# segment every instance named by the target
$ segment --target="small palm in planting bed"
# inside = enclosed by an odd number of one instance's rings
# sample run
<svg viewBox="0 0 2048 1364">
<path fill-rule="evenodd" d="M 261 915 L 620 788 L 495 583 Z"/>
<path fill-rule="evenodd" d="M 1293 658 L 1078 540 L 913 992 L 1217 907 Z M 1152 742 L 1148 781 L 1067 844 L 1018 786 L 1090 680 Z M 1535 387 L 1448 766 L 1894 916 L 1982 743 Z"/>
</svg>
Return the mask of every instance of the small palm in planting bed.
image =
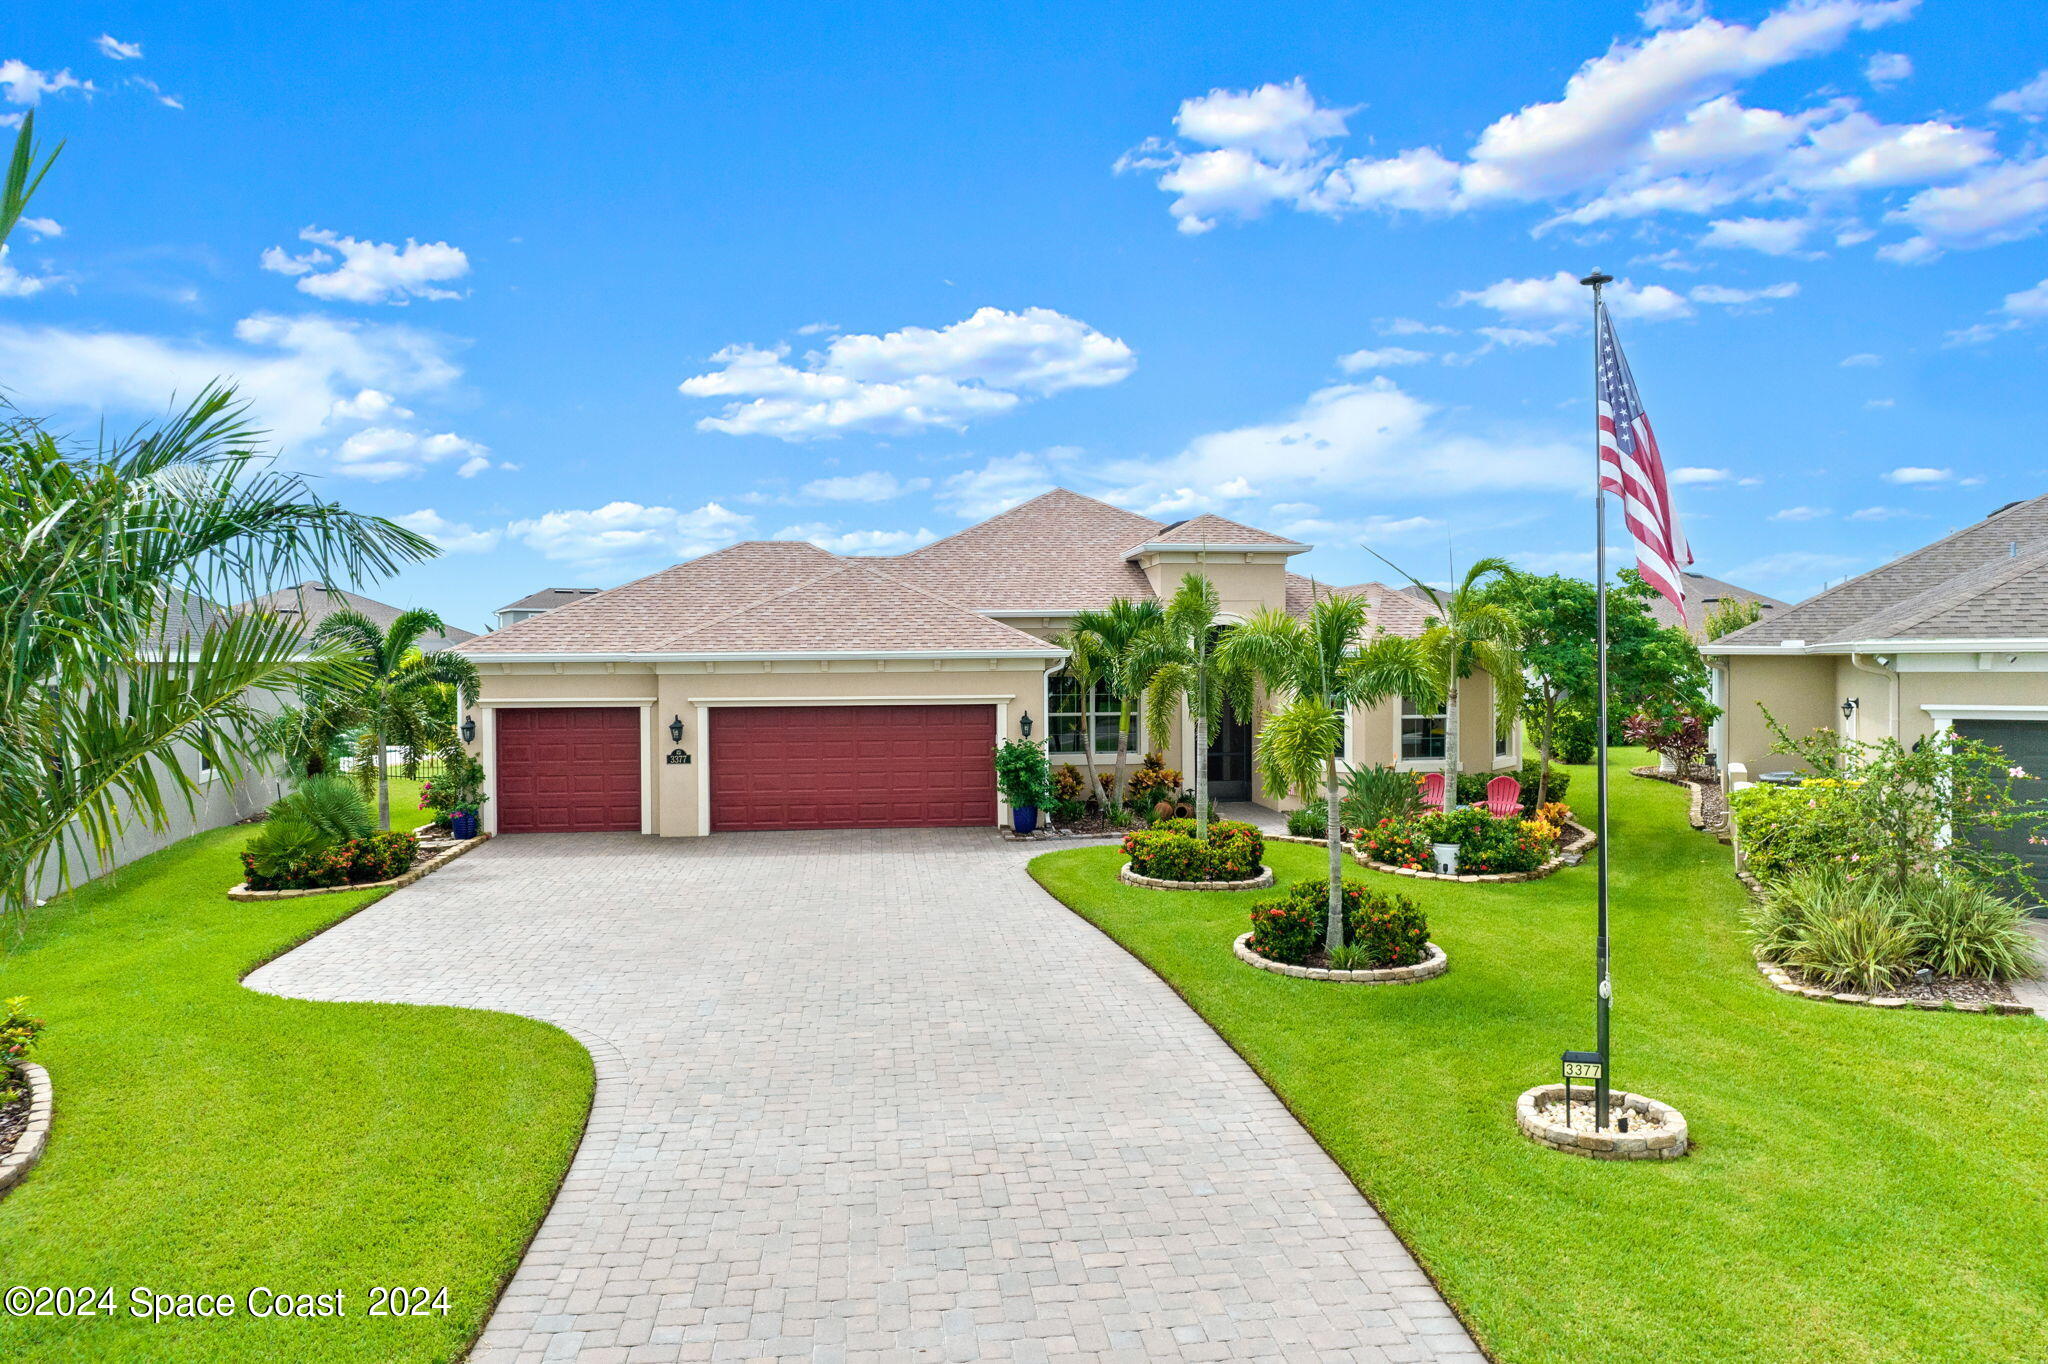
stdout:
<svg viewBox="0 0 2048 1364">
<path fill-rule="evenodd" d="M 1145 830 L 1126 834 L 1122 846 L 1135 874 L 1153 879 L 1192 882 L 1226 882 L 1256 879 L 1261 875 L 1265 848 L 1263 836 L 1255 826 L 1242 821 L 1218 820 L 1210 822 L 1207 842 L 1197 839 L 1195 822 L 1190 819 L 1166 819 Z"/>
<path fill-rule="evenodd" d="M 417 837 L 410 832 L 377 832 L 366 802 L 350 783 L 337 778 L 307 778 L 292 793 L 270 806 L 266 821 L 241 855 L 248 889 L 259 891 L 326 888 L 388 880 L 410 870 L 418 854 Z"/>
<path fill-rule="evenodd" d="M 1252 911 L 1251 950 L 1265 959 L 1285 964 L 1344 970 L 1371 970 L 1419 964 L 1428 957 L 1428 924 L 1423 910 L 1404 895 L 1382 893 L 1348 881 L 1341 889 L 1345 941 L 1334 951 L 1326 951 L 1328 887 L 1320 882 L 1301 881 L 1281 895 L 1256 901 Z"/>
</svg>

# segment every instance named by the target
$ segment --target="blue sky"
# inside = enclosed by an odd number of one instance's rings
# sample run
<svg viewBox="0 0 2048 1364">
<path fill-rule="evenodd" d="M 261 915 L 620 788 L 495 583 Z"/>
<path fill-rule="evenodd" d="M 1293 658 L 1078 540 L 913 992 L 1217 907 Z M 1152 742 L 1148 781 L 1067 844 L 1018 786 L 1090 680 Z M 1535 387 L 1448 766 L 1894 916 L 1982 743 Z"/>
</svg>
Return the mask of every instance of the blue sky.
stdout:
<svg viewBox="0 0 2048 1364">
<path fill-rule="evenodd" d="M 1590 345 L 1578 275 L 1597 265 L 1621 277 L 1616 321 L 1670 465 L 1700 568 L 1793 598 L 2043 488 L 2043 341 L 2048 338 L 2048 48 L 2024 3 L 1846 0 L 1776 6 L 1450 4 L 1429 7 L 724 5 L 570 8 L 185 5 L 29 7 L 0 39 L 0 115 L 38 107 L 39 130 L 69 146 L 0 268 L 0 388 L 77 431 L 138 422 L 216 374 L 239 378 L 291 462 L 337 498 L 435 533 L 449 553 L 371 591 L 477 629 L 496 606 L 538 587 L 616 583 L 737 538 L 804 536 L 845 552 L 898 552 L 1059 482 L 1168 518 L 1208 509 L 1319 544 L 1301 566 L 1335 582 L 1384 575 L 1360 540 L 1429 577 L 1484 552 L 1581 573 L 1590 563 Z"/>
</svg>

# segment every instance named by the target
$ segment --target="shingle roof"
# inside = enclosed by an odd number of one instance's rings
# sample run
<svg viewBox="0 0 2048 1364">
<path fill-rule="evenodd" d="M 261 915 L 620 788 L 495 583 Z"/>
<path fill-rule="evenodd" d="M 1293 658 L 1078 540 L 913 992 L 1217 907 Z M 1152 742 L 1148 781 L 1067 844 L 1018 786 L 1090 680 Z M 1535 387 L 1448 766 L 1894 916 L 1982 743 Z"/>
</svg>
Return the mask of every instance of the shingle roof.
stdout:
<svg viewBox="0 0 2048 1364">
<path fill-rule="evenodd" d="M 1150 543 L 1198 545 L 1236 545 L 1269 544 L 1277 546 L 1296 546 L 1297 541 L 1211 514 L 1205 514 L 1163 527 L 1149 536 Z"/>
<path fill-rule="evenodd" d="M 341 589 L 331 588 L 317 581 L 310 581 L 266 593 L 243 604 L 243 609 L 267 610 L 282 615 L 296 614 L 303 619 L 308 633 L 328 616 L 346 608 L 358 611 L 380 628 L 388 627 L 403 612 L 400 608 Z M 476 638 L 475 633 L 450 626 L 444 634 L 423 636 L 418 642 L 421 649 L 429 652 L 451 648 Z"/>
<path fill-rule="evenodd" d="M 578 597 L 592 595 L 602 590 L 598 588 L 551 588 L 541 590 L 499 608 L 498 612 L 536 608 L 552 609 Z"/>
<path fill-rule="evenodd" d="M 1055 489 L 981 523 L 899 557 L 879 560 L 893 573 L 975 610 L 1066 611 L 1104 606 L 1116 595 L 1145 600 L 1153 595 L 1142 570 L 1124 560 L 1125 553 L 1160 529 L 1161 523 L 1065 489 Z"/>
<path fill-rule="evenodd" d="M 822 574 L 675 634 L 658 647 L 665 652 L 953 652 L 1049 651 L 1045 640 L 962 608 L 860 559 L 847 559 Z"/>
<path fill-rule="evenodd" d="M 1682 574 L 1690 631 L 1697 637 L 1707 611 L 1716 603 L 1729 599 L 1758 602 L 1767 614 L 1787 607 L 1783 601 L 1707 575 L 1688 571 Z M 1662 595 L 1652 597 L 1649 609 L 1656 622 L 1669 628 L 1680 625 L 1679 613 Z"/>
<path fill-rule="evenodd" d="M 1288 573 L 1286 583 L 1286 610 L 1293 615 L 1305 614 L 1317 595 L 1363 596 L 1367 599 L 1369 621 L 1375 628 L 1412 639 L 1420 636 L 1435 614 L 1427 606 L 1401 591 L 1377 582 L 1338 587 L 1313 581 L 1299 574 Z"/>
<path fill-rule="evenodd" d="M 1876 640 L 2033 638 L 2048 637 L 2048 495 L 2012 504 L 1936 542 L 1767 616 L 1704 647 L 1777 645 L 1786 640 L 1804 640 L 1809 646 Z"/>
</svg>

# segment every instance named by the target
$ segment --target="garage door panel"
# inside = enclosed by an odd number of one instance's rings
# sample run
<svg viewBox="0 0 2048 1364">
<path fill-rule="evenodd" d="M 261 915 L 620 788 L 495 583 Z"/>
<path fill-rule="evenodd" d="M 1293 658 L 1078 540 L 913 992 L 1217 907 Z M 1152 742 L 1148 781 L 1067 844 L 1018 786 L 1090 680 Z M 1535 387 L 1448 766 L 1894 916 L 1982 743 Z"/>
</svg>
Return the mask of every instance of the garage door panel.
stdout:
<svg viewBox="0 0 2048 1364">
<path fill-rule="evenodd" d="M 716 710 L 711 721 L 710 783 L 713 830 L 970 826 L 993 823 L 996 812 L 992 754 L 995 737 L 994 707 L 987 705 L 744 707 Z"/>
<path fill-rule="evenodd" d="M 640 712 L 635 708 L 607 707 L 500 708 L 496 713 L 498 830 L 502 832 L 552 832 L 639 831 L 642 826 Z"/>
</svg>

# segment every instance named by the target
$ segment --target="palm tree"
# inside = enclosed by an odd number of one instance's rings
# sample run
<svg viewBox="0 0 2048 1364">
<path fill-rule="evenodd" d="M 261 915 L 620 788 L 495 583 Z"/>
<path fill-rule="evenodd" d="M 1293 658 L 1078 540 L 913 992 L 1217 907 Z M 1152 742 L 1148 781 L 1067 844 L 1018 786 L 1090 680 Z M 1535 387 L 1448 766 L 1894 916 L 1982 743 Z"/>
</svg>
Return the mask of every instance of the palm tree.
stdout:
<svg viewBox="0 0 2048 1364">
<path fill-rule="evenodd" d="M 479 683 L 475 665 L 461 654 L 447 651 L 422 652 L 417 645 L 422 636 L 445 633 L 446 624 L 433 610 L 407 609 L 383 630 L 359 611 L 344 608 L 325 617 L 314 630 L 314 640 L 342 650 L 354 665 L 346 676 L 317 678 L 307 693 L 310 731 L 332 733 L 359 729 L 364 735 L 358 749 L 358 771 L 365 779 L 374 766 L 379 829 L 390 829 L 388 746 L 405 748 L 410 770 L 421 755 L 441 750 L 453 740 L 452 727 L 441 713 L 446 688 L 459 689 L 466 704 L 475 704 Z"/>
<path fill-rule="evenodd" d="M 1428 697 L 1436 684 L 1431 660 L 1419 641 L 1383 633 L 1371 634 L 1366 602 L 1355 596 L 1324 596 L 1314 602 L 1304 620 L 1270 607 L 1231 631 L 1218 650 L 1231 668 L 1256 675 L 1277 707 L 1266 716 L 1258 735 L 1257 759 L 1267 790 L 1276 796 L 1296 792 L 1305 800 L 1313 799 L 1320 784 L 1325 802 L 1328 852 L 1327 949 L 1334 950 L 1345 942 L 1341 892 L 1343 835 L 1338 763 L 1351 710 L 1376 706 L 1396 696 Z"/>
<path fill-rule="evenodd" d="M 1101 788 L 1098 781 L 1091 704 L 1097 684 L 1102 679 L 1106 661 L 1100 640 L 1093 634 L 1071 626 L 1056 637 L 1054 643 L 1068 651 L 1067 661 L 1062 671 L 1075 685 L 1080 695 L 1082 760 L 1086 773 L 1086 791 L 1090 798 L 1100 794 Z"/>
<path fill-rule="evenodd" d="M 287 695 L 317 674 L 348 675 L 344 657 L 308 646 L 296 622 L 216 607 L 310 575 L 351 581 L 434 555 L 432 543 L 389 522 L 316 499 L 305 479 L 273 470 L 231 390 L 209 387 L 189 407 L 160 424 L 80 451 L 23 418 L 0 422 L 0 788 L 0 910 L 24 915 L 46 871 L 62 886 L 105 859 L 128 828 L 164 829 L 172 804 L 195 805 L 202 770 L 236 781 L 256 763 L 267 695 Z"/>
<path fill-rule="evenodd" d="M 1105 609 L 1084 610 L 1073 615 L 1068 636 L 1083 640 L 1101 677 L 1118 704 L 1118 733 L 1111 806 L 1122 806 L 1125 766 L 1129 753 L 1133 714 L 1144 696 L 1150 677 L 1149 669 L 1153 654 L 1148 641 L 1164 621 L 1164 612 L 1157 601 L 1117 598 Z M 1091 757 L 1095 743 L 1092 726 L 1084 740 Z"/>
<path fill-rule="evenodd" d="M 1456 809 L 1460 734 L 1459 709 L 1461 680 L 1482 669 L 1494 680 L 1495 724 L 1502 731 L 1512 724 L 1521 701 L 1523 667 L 1520 651 L 1520 626 L 1513 611 L 1487 595 L 1488 579 L 1512 577 L 1514 571 L 1505 559 L 1489 556 L 1474 562 L 1456 588 L 1447 595 L 1403 573 L 1427 598 L 1436 616 L 1420 641 L 1430 660 L 1435 694 L 1445 705 L 1445 811 Z"/>
<path fill-rule="evenodd" d="M 1148 631 L 1136 655 L 1135 666 L 1149 676 L 1145 694 L 1147 731 L 1155 748 L 1166 746 L 1173 718 L 1184 703 L 1192 723 L 1196 837 L 1208 837 L 1208 736 L 1210 727 L 1220 722 L 1225 704 L 1241 716 L 1251 713 L 1253 675 L 1218 652 L 1220 597 L 1213 583 L 1202 573 L 1184 575 L 1155 628 Z"/>
</svg>

